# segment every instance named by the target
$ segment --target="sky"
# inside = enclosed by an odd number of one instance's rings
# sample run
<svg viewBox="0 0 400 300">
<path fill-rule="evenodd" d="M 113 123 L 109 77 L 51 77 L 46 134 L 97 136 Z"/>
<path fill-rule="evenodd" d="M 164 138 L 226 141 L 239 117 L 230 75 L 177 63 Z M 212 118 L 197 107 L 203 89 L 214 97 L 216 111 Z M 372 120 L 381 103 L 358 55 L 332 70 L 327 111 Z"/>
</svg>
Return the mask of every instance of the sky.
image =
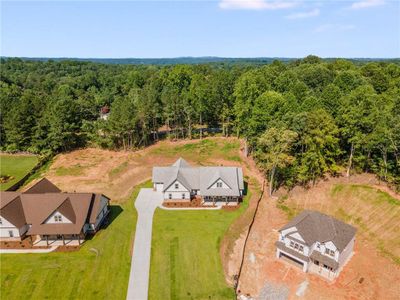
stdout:
<svg viewBox="0 0 400 300">
<path fill-rule="evenodd" d="M 345 1 L 269 0 L 155 1 L 21 1 L 17 0 L 9 1 L 0 0 L 1 20 L 0 55 L 16 57 L 68 57 L 91 58 L 157 58 L 193 56 L 246 57 L 302 57 L 312 54 L 322 57 L 376 57 L 387 58 L 400 57 L 400 0 L 349 0 Z"/>
</svg>

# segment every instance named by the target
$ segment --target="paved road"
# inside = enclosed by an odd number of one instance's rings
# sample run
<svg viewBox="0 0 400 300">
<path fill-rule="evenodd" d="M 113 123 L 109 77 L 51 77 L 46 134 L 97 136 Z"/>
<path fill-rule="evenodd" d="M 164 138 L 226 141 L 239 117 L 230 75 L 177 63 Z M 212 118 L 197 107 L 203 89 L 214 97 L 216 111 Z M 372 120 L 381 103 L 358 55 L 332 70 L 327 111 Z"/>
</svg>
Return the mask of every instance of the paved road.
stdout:
<svg viewBox="0 0 400 300">
<path fill-rule="evenodd" d="M 156 192 L 151 189 L 141 189 L 135 203 L 135 206 L 138 212 L 138 216 L 134 244 L 128 290 L 127 300 L 148 300 L 149 271 L 150 271 L 151 244 L 152 234 L 152 222 L 155 209 L 162 203 L 162 196 L 161 192 Z"/>
</svg>

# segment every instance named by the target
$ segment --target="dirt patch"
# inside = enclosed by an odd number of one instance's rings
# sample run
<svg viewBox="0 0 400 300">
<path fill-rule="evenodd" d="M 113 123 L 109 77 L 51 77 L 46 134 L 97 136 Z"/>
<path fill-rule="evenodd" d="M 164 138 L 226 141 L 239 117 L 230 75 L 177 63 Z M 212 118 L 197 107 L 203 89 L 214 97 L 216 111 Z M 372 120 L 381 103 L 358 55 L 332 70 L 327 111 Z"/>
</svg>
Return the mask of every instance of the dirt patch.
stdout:
<svg viewBox="0 0 400 300">
<path fill-rule="evenodd" d="M 277 197 L 271 198 L 265 196 L 260 205 L 258 213 L 246 248 L 245 257 L 239 288 L 243 294 L 248 294 L 254 297 L 262 296 L 264 286 L 284 286 L 288 288 L 288 299 L 295 299 L 301 298 L 308 299 L 399 299 L 400 291 L 400 286 L 395 283 L 400 282 L 400 267 L 389 258 L 381 253 L 374 241 L 368 234 L 364 234 L 362 228 L 357 234 L 354 255 L 341 273 L 338 279 L 332 283 L 325 280 L 315 275 L 304 273 L 296 267 L 281 260 L 277 260 L 275 256 L 276 250 L 274 244 L 278 237 L 278 229 L 288 222 L 288 212 L 277 207 L 279 203 Z M 331 205 L 332 189 L 339 184 L 355 184 L 375 186 L 374 177 L 369 175 L 360 175 L 349 178 L 334 178 L 318 183 L 315 187 L 308 189 L 296 188 L 288 194 L 282 191 L 278 194 L 282 197 L 286 197 L 282 205 L 286 205 L 291 209 L 300 211 L 305 208 L 320 210 L 326 212 L 333 212 L 337 210 Z M 360 211 L 365 214 L 364 207 L 361 202 L 356 205 L 351 204 L 353 198 L 340 200 L 342 205 L 348 204 L 347 212 L 354 213 Z M 371 220 L 380 219 L 383 226 L 382 220 L 385 216 L 385 210 L 370 215 Z M 394 233 L 398 229 L 395 221 L 391 220 Z M 371 226 L 373 231 L 381 232 L 378 225 Z M 307 287 L 303 288 L 304 282 L 308 282 Z M 377 184 L 385 190 L 385 186 Z M 240 239 L 236 242 L 240 244 Z M 396 245 L 398 250 L 398 240 Z"/>
<path fill-rule="evenodd" d="M 30 238 L 25 238 L 21 241 L 1 241 L 0 244 L 0 249 L 48 249 L 51 247 L 43 246 L 34 246 Z"/>
<path fill-rule="evenodd" d="M 44 175 L 64 191 L 75 192 L 94 192 L 103 193 L 111 198 L 114 203 L 123 201 L 129 196 L 136 185 L 144 182 L 150 178 L 153 165 L 169 165 L 181 156 L 194 165 L 199 164 L 212 164 L 214 160 L 223 160 L 228 164 L 233 165 L 238 162 L 228 160 L 232 153 L 236 154 L 237 146 L 230 149 L 226 144 L 238 145 L 238 139 L 232 138 L 222 138 L 217 137 L 200 140 L 162 141 L 144 149 L 136 151 L 112 151 L 93 148 L 82 149 L 67 153 L 57 155 L 48 171 Z M 31 181 L 30 186 L 36 183 Z"/>
<path fill-rule="evenodd" d="M 247 232 L 254 215 L 259 197 L 260 197 L 262 186 L 264 183 L 264 179 L 261 173 L 257 168 L 253 158 L 244 156 L 244 145 L 242 140 L 238 155 L 239 155 L 242 161 L 241 165 L 243 169 L 246 182 L 248 186 L 247 189 L 251 196 L 249 200 L 249 205 L 245 212 L 235 220 L 235 222 L 230 226 L 221 243 L 220 253 L 226 280 L 230 285 L 234 285 L 237 279 L 241 262 L 242 261 L 243 249 Z M 218 163 L 223 165 L 227 162 L 219 160 Z"/>
</svg>

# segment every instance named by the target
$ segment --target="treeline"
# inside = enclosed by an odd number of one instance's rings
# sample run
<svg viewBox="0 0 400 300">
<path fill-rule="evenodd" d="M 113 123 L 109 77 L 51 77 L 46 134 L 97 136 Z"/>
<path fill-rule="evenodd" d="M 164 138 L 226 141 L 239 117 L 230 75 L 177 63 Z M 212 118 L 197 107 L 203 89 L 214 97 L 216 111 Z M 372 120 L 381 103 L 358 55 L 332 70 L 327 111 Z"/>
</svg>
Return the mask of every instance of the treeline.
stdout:
<svg viewBox="0 0 400 300">
<path fill-rule="evenodd" d="M 279 61 L 263 66 L 240 64 L 217 64 L 158 66 L 113 65 L 71 61 L 53 62 L 24 61 L 19 59 L 1 59 L 1 83 L 0 148 L 6 151 L 26 151 L 41 153 L 66 151 L 88 145 L 95 145 L 106 148 L 135 148 L 145 146 L 157 139 L 161 130 L 166 131 L 171 138 L 190 138 L 201 135 L 204 127 L 220 127 L 223 135 L 237 135 L 246 139 L 250 150 L 275 186 L 283 184 L 290 187 L 299 184 L 307 185 L 329 173 L 333 175 L 360 171 L 375 172 L 381 179 L 400 187 L 400 66 L 394 63 L 384 62 L 353 63 L 346 60 L 323 61 L 314 55 L 304 59 L 284 63 Z M 111 109 L 107 120 L 99 119 L 99 112 L 104 106 Z"/>
</svg>

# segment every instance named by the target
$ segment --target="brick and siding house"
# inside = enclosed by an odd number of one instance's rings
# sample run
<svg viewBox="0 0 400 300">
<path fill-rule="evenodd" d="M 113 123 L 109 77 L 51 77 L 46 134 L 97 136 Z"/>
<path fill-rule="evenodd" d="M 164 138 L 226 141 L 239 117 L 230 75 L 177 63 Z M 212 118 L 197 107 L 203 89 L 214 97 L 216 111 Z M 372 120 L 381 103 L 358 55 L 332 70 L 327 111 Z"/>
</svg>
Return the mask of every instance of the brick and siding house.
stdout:
<svg viewBox="0 0 400 300">
<path fill-rule="evenodd" d="M 109 198 L 102 194 L 88 193 L 64 193 L 48 180 L 44 178 L 27 190 L 23 192 L 1 192 L 0 197 L 0 241 L 20 241 L 26 237 L 31 237 L 33 241 L 38 238 L 44 241 L 48 244 L 57 241 L 62 241 L 66 244 L 71 241 L 77 241 L 79 245 L 88 233 L 95 233 L 99 228 L 106 218 L 109 212 Z"/>
</svg>

